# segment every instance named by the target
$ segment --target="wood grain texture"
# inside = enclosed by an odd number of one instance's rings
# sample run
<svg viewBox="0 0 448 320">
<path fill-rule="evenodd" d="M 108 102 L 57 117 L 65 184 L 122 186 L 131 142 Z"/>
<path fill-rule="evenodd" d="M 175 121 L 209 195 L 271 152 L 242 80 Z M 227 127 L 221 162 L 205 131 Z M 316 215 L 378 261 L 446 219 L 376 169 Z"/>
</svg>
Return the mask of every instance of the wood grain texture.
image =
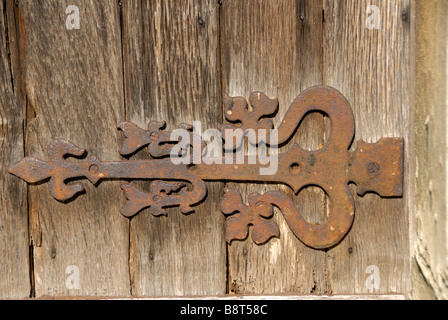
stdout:
<svg viewBox="0 0 448 320">
<path fill-rule="evenodd" d="M 322 84 L 322 1 L 223 1 L 221 26 L 222 46 L 223 86 L 225 92 L 232 96 L 248 96 L 255 91 L 261 91 L 272 97 L 279 98 L 280 108 L 275 121 L 277 127 L 294 99 L 305 89 L 311 86 Z M 290 231 L 280 212 L 276 212 L 275 220 L 280 226 L 280 239 L 274 239 L 266 245 L 258 246 L 253 243 L 250 237 L 244 242 L 234 242 L 228 247 L 229 259 L 229 288 L 231 294 L 272 294 L 279 293 L 324 294 L 326 290 L 325 252 L 312 250 L 301 243 Z M 294 200 L 304 216 L 311 222 L 323 222 L 326 217 L 326 196 L 319 188 L 310 188 L 302 191 Z M 302 124 L 293 140 L 305 148 L 316 149 L 324 142 L 326 130 L 326 122 L 321 114 L 311 114 Z M 253 185 L 232 185 L 241 191 L 244 199 L 252 192 L 263 192 L 279 188 L 293 197 L 293 193 L 284 187 Z"/>
<path fill-rule="evenodd" d="M 35 119 L 28 119 L 26 143 L 26 155 L 48 160 L 47 147 L 53 139 L 66 138 L 76 145 L 88 150 L 90 155 L 96 155 L 103 160 L 119 160 L 119 136 L 115 125 L 124 119 L 124 109 L 119 8 L 116 1 L 38 1 L 17 1 L 19 20 L 21 24 L 21 37 L 26 98 L 29 115 L 36 115 Z M 129 245 L 129 221 L 120 215 L 119 210 L 124 201 L 118 182 L 101 183 L 97 189 L 87 182 L 81 182 L 86 188 L 86 194 L 69 203 L 59 203 L 50 196 L 47 185 L 29 187 L 30 233 L 34 248 L 35 293 L 37 297 L 44 295 L 58 296 L 99 295 L 130 295 L 128 255 Z M 80 30 L 67 30 L 66 23 L 68 16 L 65 12 L 68 5 L 77 5 L 80 11 Z M 67 279 L 74 273 L 70 266 L 79 268 L 79 289 L 67 283 Z"/>
<path fill-rule="evenodd" d="M 415 24 L 416 42 L 416 73 L 415 132 L 416 139 L 415 143 L 416 165 L 415 176 L 416 180 L 416 213 L 415 244 L 412 255 L 413 264 L 412 299 L 433 299 L 448 300 L 448 294 L 448 165 L 448 132 L 447 128 L 448 120 L 448 94 L 447 90 L 448 72 L 448 22 L 446 18 L 448 13 L 448 2 L 443 0 L 433 1 L 425 1 L 419 0 L 415 2 L 416 20 Z"/>
<path fill-rule="evenodd" d="M 361 139 L 371 143 L 378 141 L 381 137 L 404 137 L 406 141 L 406 165 L 405 172 L 409 176 L 410 151 L 412 147 L 409 143 L 411 134 L 412 98 L 412 54 L 410 12 L 411 1 L 405 0 L 379 1 L 342 1 L 324 0 L 325 18 L 324 47 L 324 83 L 338 89 L 347 97 L 353 108 L 356 120 L 356 141 Z M 362 198 L 355 196 L 356 218 L 351 232 L 339 246 L 328 252 L 328 268 L 329 294 L 365 294 L 369 293 L 382 294 L 409 294 L 409 212 L 408 203 L 410 179 L 406 179 L 404 199 L 381 199 L 377 195 L 369 194 Z M 368 30 L 366 23 L 368 17 L 367 8 L 370 4 L 379 7 L 380 23 L 379 29 Z M 380 285 L 378 290 L 369 290 L 366 281 L 370 275 L 365 272 L 370 264 L 379 267 Z"/>
<path fill-rule="evenodd" d="M 12 65 L 10 55 L 11 50 L 9 24 L 7 20 L 6 8 L 1 0 L 0 8 L 0 139 L 0 219 L 0 298 L 25 298 L 30 296 L 29 259 L 28 242 L 27 191 L 26 184 L 10 175 L 7 170 L 10 165 L 21 160 L 24 154 L 23 125 L 25 109 L 21 108 L 15 96 L 14 80 L 12 74 Z"/>
<path fill-rule="evenodd" d="M 412 64 L 412 0 L 371 1 L 317 0 L 190 0 L 123 1 L 121 11 L 118 0 L 96 1 L 6 0 L 0 2 L 0 64 L 1 170 L 0 191 L 0 298 L 27 297 L 31 291 L 38 297 L 81 297 L 222 296 L 227 293 L 245 295 L 285 295 L 328 298 L 358 295 L 366 297 L 409 297 L 410 273 L 409 233 L 412 198 L 410 187 L 412 175 Z M 222 124 L 222 94 L 248 97 L 252 91 L 261 91 L 279 99 L 280 109 L 275 121 L 277 127 L 292 102 L 304 89 L 319 84 L 330 85 L 341 91 L 352 105 L 356 120 L 356 140 L 375 142 L 382 137 L 404 137 L 406 141 L 406 193 L 404 199 L 383 199 L 371 194 L 362 198 L 355 196 L 356 218 L 350 234 L 334 250 L 318 251 L 306 247 L 290 231 L 279 211 L 274 219 L 279 223 L 281 236 L 262 246 L 255 245 L 251 239 L 226 246 L 224 236 L 224 218 L 219 209 L 223 184 L 208 183 L 208 197 L 191 216 L 183 216 L 177 208 L 169 210 L 169 217 L 154 218 L 146 210 L 130 222 L 118 213 L 125 201 L 118 182 L 107 181 L 96 188 L 85 182 L 86 194 L 67 204 L 58 203 L 50 196 L 47 185 L 29 186 L 27 214 L 26 184 L 6 173 L 7 166 L 26 155 L 48 160 L 47 147 L 53 139 L 66 138 L 104 160 L 121 160 L 118 152 L 122 135 L 115 129 L 117 123 L 126 119 L 144 127 L 152 120 L 167 120 L 167 130 L 175 129 L 181 123 L 202 122 L 202 130 L 216 128 Z M 329 199 L 320 188 L 309 188 L 295 195 L 287 187 L 255 184 L 246 186 L 231 184 L 241 190 L 246 201 L 250 193 L 279 189 L 290 195 L 309 222 L 321 223 L 327 218 Z M 320 114 L 311 114 L 301 125 L 293 140 L 306 149 L 317 149 L 329 137 L 329 120 Z M 80 30 L 66 30 L 67 5 L 78 5 L 82 24 Z M 379 30 L 369 30 L 366 26 L 368 5 L 378 5 L 381 22 Z M 380 289 L 371 291 L 367 285 L 367 266 L 379 267 Z M 80 288 L 73 291 L 66 286 L 68 266 L 79 267 Z M 148 182 L 134 182 L 146 189 Z M 29 243 L 33 251 L 29 260 Z M 424 132 L 430 124 L 419 128 Z"/>
<path fill-rule="evenodd" d="M 219 7 L 216 1 L 206 0 L 182 1 L 158 1 L 127 1 L 123 3 L 123 29 L 126 105 L 127 119 L 145 128 L 150 121 L 167 120 L 167 130 L 176 129 L 179 124 L 201 121 L 203 130 L 219 128 L 222 123 L 222 115 L 218 44 Z M 224 237 L 224 218 L 219 209 L 222 185 L 218 183 L 208 183 L 208 199 L 198 207 L 193 215 L 183 217 L 178 208 L 170 209 L 167 217 L 155 218 L 146 210 L 134 219 L 131 226 L 131 270 L 133 295 L 148 296 L 211 295 L 226 294 L 226 249 Z M 148 183 L 140 183 L 141 188 L 148 188 Z"/>
</svg>

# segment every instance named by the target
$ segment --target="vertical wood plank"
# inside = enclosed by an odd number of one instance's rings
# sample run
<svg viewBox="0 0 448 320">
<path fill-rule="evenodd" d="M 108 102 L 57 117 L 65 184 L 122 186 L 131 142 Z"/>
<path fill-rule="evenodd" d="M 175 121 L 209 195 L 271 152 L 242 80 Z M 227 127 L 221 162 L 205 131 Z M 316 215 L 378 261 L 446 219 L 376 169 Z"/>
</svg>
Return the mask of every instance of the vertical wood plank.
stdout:
<svg viewBox="0 0 448 320">
<path fill-rule="evenodd" d="M 23 46 L 25 78 L 25 90 L 29 115 L 36 114 L 35 119 L 29 122 L 27 127 L 26 154 L 47 160 L 47 147 L 53 139 L 65 138 L 103 160 L 119 160 L 119 137 L 116 124 L 124 119 L 124 109 L 119 9 L 117 1 L 87 1 L 83 0 L 63 1 L 43 1 L 19 0 L 17 4 L 22 26 L 20 35 Z M 30 186 L 29 201 L 31 236 L 34 240 L 34 268 L 36 296 L 50 295 L 55 296 L 127 296 L 130 292 L 128 259 L 129 239 L 129 221 L 120 215 L 119 210 L 124 201 L 118 182 L 101 183 L 97 189 L 87 182 L 81 182 L 86 188 L 86 194 L 69 203 L 59 203 L 50 196 L 47 185 Z M 77 5 L 80 15 L 80 29 L 67 30 L 66 22 L 70 15 L 65 12 L 69 5 Z"/>
<path fill-rule="evenodd" d="M 0 173 L 1 177 L 0 182 L 0 277 L 0 298 L 6 299 L 30 297 L 30 289 L 29 259 L 28 242 L 27 191 L 25 183 L 10 175 L 7 170 L 10 165 L 21 160 L 24 154 L 23 123 L 25 114 L 24 109 L 20 107 L 15 95 L 14 81 L 12 72 L 10 35 L 5 3 L 0 0 L 0 124 Z"/>
<path fill-rule="evenodd" d="M 448 22 L 446 18 L 448 14 L 448 2 L 443 0 L 433 1 L 427 1 L 417 0 L 415 4 L 415 54 L 416 58 L 415 97 L 415 160 L 417 164 L 415 172 L 416 178 L 415 182 L 416 225 L 414 233 L 415 241 L 412 254 L 412 299 L 433 299 L 448 300 L 448 294 L 448 224 L 448 106 L 448 95 L 447 91 L 448 71 Z"/>
<path fill-rule="evenodd" d="M 223 79 L 224 90 L 231 96 L 243 96 L 248 97 L 251 92 L 260 91 L 279 99 L 280 109 L 275 121 L 277 127 L 294 99 L 305 89 L 311 86 L 322 84 L 322 1 L 239 1 L 227 0 L 223 1 L 221 26 Z M 278 211 L 275 218 L 279 224 L 281 236 L 262 246 L 256 246 L 250 238 L 243 242 L 234 242 L 228 247 L 229 257 L 229 282 L 230 294 L 266 294 L 281 293 L 322 294 L 326 292 L 325 252 L 313 250 L 305 246 L 292 234 L 282 216 Z M 326 196 L 320 189 L 314 188 L 303 190 L 297 198 L 287 188 L 279 187 L 295 199 L 296 205 L 310 222 L 323 222 L 326 216 Z M 294 141 L 299 143 L 303 148 L 316 149 L 324 142 L 326 122 L 322 116 L 314 114 L 306 119 L 297 133 Z M 245 201 L 250 193 L 272 190 L 275 186 L 250 185 L 246 186 L 234 186 L 242 192 Z"/>
<path fill-rule="evenodd" d="M 372 1 L 342 1 L 324 0 L 325 18 L 324 47 L 324 80 L 327 85 L 333 86 L 342 92 L 352 105 L 356 120 L 356 139 L 372 143 L 377 141 L 382 137 L 404 137 L 406 141 L 406 173 L 409 177 L 410 151 L 412 147 L 409 143 L 411 129 L 412 57 L 410 0 Z M 380 294 L 409 293 L 409 214 L 408 203 L 410 179 L 406 179 L 406 193 L 404 199 L 381 199 L 378 195 L 369 194 L 362 198 L 355 196 L 356 216 L 353 228 L 345 240 L 338 247 L 328 252 L 329 293 L 338 294 L 348 293 L 353 294 L 373 293 Z M 367 8 L 371 5 L 377 6 L 380 20 L 379 29 L 367 29 L 367 19 L 374 13 L 367 14 Z M 378 267 L 379 287 L 370 286 L 373 274 L 367 273 L 369 265 Z M 355 194 L 356 188 L 352 187 L 352 193 Z"/>
<path fill-rule="evenodd" d="M 167 121 L 167 130 L 175 130 L 179 124 L 201 121 L 203 130 L 219 128 L 222 121 L 221 93 L 218 48 L 219 7 L 216 1 L 206 0 L 184 1 L 159 0 L 155 1 L 124 1 L 123 6 L 123 28 L 127 119 L 145 128 L 150 121 Z M 134 295 L 141 296 L 216 295 L 226 293 L 226 250 L 224 236 L 224 218 L 219 209 L 219 202 L 222 187 L 220 183 L 208 183 L 208 199 L 198 207 L 193 215 L 183 217 L 178 208 L 170 209 L 167 217 L 155 218 L 145 210 L 131 222 L 131 258 L 132 291 Z M 148 188 L 148 183 L 141 183 L 141 188 Z"/>
</svg>

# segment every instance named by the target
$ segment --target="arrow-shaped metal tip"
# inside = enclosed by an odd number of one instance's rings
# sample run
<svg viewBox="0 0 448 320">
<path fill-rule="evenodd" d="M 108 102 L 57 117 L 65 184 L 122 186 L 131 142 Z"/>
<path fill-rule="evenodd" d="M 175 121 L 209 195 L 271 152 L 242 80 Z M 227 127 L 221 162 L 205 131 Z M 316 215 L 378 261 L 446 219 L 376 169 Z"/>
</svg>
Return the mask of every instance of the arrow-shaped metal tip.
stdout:
<svg viewBox="0 0 448 320">
<path fill-rule="evenodd" d="M 134 153 L 139 150 L 139 149 L 148 145 L 151 143 L 150 132 L 144 130 L 140 128 L 134 124 L 130 122 L 122 122 L 118 124 L 118 129 L 124 132 L 125 138 L 122 148 L 121 147 L 120 154 L 123 156 L 128 156 Z"/>
<path fill-rule="evenodd" d="M 8 169 L 9 173 L 16 176 L 20 178 L 28 183 L 37 183 L 43 181 L 52 176 L 52 165 L 46 162 L 33 158 L 26 158 L 12 166 Z"/>
</svg>

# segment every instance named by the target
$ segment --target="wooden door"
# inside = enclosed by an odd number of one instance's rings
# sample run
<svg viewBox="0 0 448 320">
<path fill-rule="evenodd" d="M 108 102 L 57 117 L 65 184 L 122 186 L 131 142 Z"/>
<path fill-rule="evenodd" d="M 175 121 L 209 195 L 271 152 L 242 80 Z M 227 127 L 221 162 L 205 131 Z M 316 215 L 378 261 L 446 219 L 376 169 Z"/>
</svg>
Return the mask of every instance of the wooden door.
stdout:
<svg viewBox="0 0 448 320">
<path fill-rule="evenodd" d="M 252 295 L 395 295 L 409 297 L 410 291 L 411 174 L 406 174 L 404 198 L 384 199 L 374 194 L 356 197 L 356 186 L 352 186 L 356 208 L 356 219 L 350 234 L 334 249 L 321 251 L 308 248 L 292 234 L 281 215 L 276 215 L 282 236 L 260 247 L 249 240 L 225 244 L 224 217 L 218 207 L 225 183 L 208 183 L 208 198 L 193 215 L 185 216 L 176 209 L 170 209 L 168 217 L 156 218 L 145 211 L 130 221 L 118 213 L 125 201 L 118 181 L 106 181 L 96 187 L 86 184 L 86 193 L 70 203 L 55 202 L 45 185 L 27 185 L 7 173 L 7 167 L 25 156 L 47 159 L 47 147 L 53 139 L 65 138 L 104 160 L 122 160 L 118 152 L 123 136 L 116 128 L 117 123 L 127 120 L 144 127 L 151 121 L 167 121 L 167 127 L 173 129 L 183 122 L 201 121 L 205 129 L 219 128 L 223 121 L 223 94 L 248 97 L 251 92 L 260 91 L 279 99 L 280 109 L 276 119 L 277 126 L 296 96 L 311 85 L 335 86 L 349 101 L 356 117 L 356 139 L 372 143 L 383 137 L 404 137 L 407 157 L 411 154 L 412 111 L 413 1 L 409 0 L 277 0 L 203 0 L 99 1 L 7 0 L 0 3 L 0 97 L 2 154 L 0 191 L 2 195 L 0 209 L 0 297 L 83 296 L 183 296 Z M 245 198 L 250 192 L 277 189 L 288 192 L 309 222 L 322 223 L 327 217 L 329 199 L 320 188 L 308 188 L 296 196 L 284 187 L 248 184 L 237 186 Z M 331 122 L 320 114 L 310 114 L 297 131 L 295 141 L 309 150 L 318 148 L 328 138 Z M 407 161 L 406 172 L 413 172 L 412 161 Z"/>
</svg>

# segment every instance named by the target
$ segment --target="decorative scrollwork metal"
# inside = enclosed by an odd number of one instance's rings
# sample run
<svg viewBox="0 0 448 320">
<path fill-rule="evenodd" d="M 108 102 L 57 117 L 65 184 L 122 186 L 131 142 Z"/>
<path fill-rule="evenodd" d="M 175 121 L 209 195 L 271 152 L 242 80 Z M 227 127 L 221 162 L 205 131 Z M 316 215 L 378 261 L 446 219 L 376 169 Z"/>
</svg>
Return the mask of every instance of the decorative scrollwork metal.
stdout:
<svg viewBox="0 0 448 320">
<path fill-rule="evenodd" d="M 256 157 L 243 156 L 238 164 L 230 163 L 224 156 L 208 163 L 191 161 L 195 157 L 201 161 L 209 145 L 193 131 L 190 125 L 183 124 L 178 127 L 188 133 L 186 137 L 173 139 L 173 132 L 164 131 L 165 122 L 150 122 L 147 131 L 130 122 L 119 123 L 118 128 L 123 131 L 125 138 L 120 154 L 127 157 L 146 147 L 153 159 L 104 162 L 93 156 L 82 162 L 70 162 L 66 156 L 82 157 L 86 151 L 65 140 L 57 140 L 51 143 L 48 151 L 50 160 L 47 162 L 33 158 L 26 158 L 9 169 L 11 173 L 32 184 L 49 179 L 49 191 L 55 199 L 65 202 L 84 190 L 80 184 L 66 184 L 69 179 L 87 178 L 93 185 L 103 179 L 142 179 L 151 180 L 150 190 L 146 192 L 129 183 L 122 186 L 127 202 L 121 213 L 130 219 L 146 208 L 156 217 L 167 214 L 166 208 L 178 206 L 183 214 L 191 214 L 196 206 L 206 198 L 207 190 L 204 181 L 218 181 L 246 183 L 259 182 L 288 185 L 296 193 L 308 186 L 319 186 L 326 192 L 331 202 L 329 219 L 321 225 L 308 223 L 299 212 L 291 199 L 280 191 L 271 191 L 264 194 L 250 194 L 247 206 L 237 190 L 226 188 L 221 204 L 221 210 L 226 216 L 226 242 L 247 239 L 251 225 L 253 242 L 261 245 L 280 234 L 279 228 L 273 220 L 274 208 L 278 208 L 293 233 L 307 246 L 318 249 L 325 249 L 337 245 L 348 233 L 354 220 L 355 210 L 353 199 L 348 187 L 349 183 L 355 183 L 361 196 L 368 192 L 375 192 L 384 197 L 403 197 L 403 174 L 404 140 L 400 138 L 385 138 L 374 144 L 358 141 L 356 151 L 350 151 L 355 131 L 355 119 L 349 103 L 340 92 L 333 88 L 320 86 L 305 90 L 291 105 L 278 130 L 274 130 L 272 118 L 278 109 L 278 100 L 268 98 L 264 93 L 253 93 L 249 100 L 252 109 L 244 98 L 224 97 L 226 119 L 230 122 L 222 126 L 224 144 L 222 149 L 231 154 L 241 147 L 249 129 L 256 133 L 247 137 L 250 144 L 257 145 L 263 144 L 273 148 L 287 144 L 292 138 L 302 120 L 309 112 L 320 111 L 330 118 L 332 129 L 327 144 L 316 151 L 307 151 L 294 144 L 290 150 L 277 156 L 278 166 L 274 174 L 261 174 L 260 169 L 266 166 Z M 173 162 L 173 154 L 189 162 Z M 239 131 L 240 135 L 227 136 L 228 130 Z M 187 152 L 195 145 L 200 147 L 191 153 Z M 263 137 L 258 136 L 262 130 L 266 130 Z M 186 148 L 177 147 L 181 141 Z"/>
</svg>

